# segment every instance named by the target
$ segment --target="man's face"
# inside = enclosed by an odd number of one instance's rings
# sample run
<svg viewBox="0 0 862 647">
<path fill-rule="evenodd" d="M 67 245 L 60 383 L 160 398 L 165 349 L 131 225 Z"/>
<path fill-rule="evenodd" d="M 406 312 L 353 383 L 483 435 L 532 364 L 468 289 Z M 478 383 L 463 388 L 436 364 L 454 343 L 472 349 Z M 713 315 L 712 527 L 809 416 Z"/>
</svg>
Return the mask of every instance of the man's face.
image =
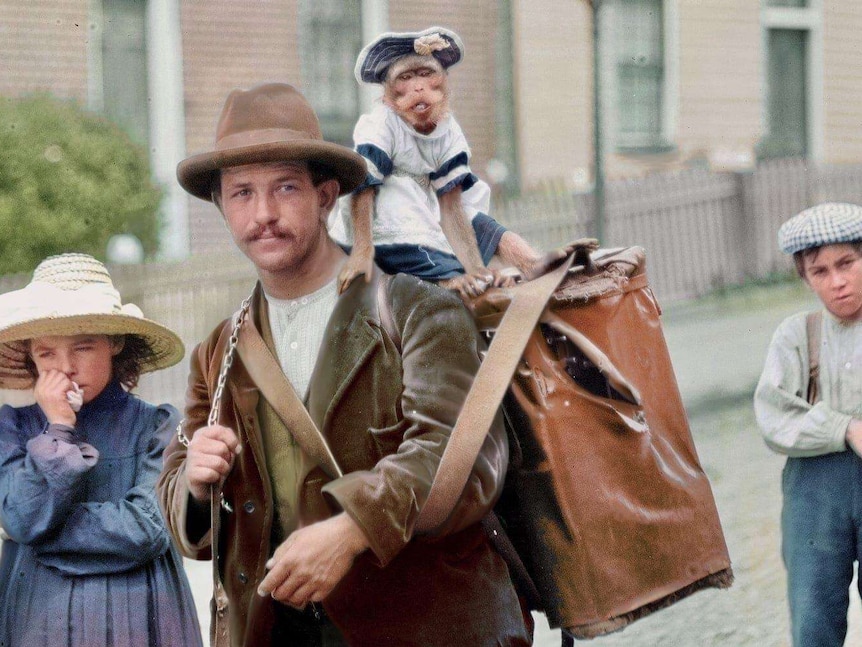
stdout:
<svg viewBox="0 0 862 647">
<path fill-rule="evenodd" d="M 851 244 L 834 244 L 824 246 L 815 253 L 803 258 L 805 280 L 815 292 L 828 311 L 841 320 L 851 322 L 862 320 L 862 257 Z"/>
<path fill-rule="evenodd" d="M 326 217 L 338 196 L 338 183 L 334 180 L 326 180 L 315 187 L 305 163 L 264 163 L 223 169 L 221 173 L 221 206 L 228 227 L 237 245 L 259 269 L 268 272 L 296 271 L 327 240 Z"/>
<path fill-rule="evenodd" d="M 447 107 L 447 80 L 445 74 L 428 66 L 419 65 L 403 71 L 387 83 L 386 93 L 392 108 L 410 125 L 419 132 L 425 134 L 430 133 L 445 114 Z"/>
<path fill-rule="evenodd" d="M 40 376 L 53 370 L 63 373 L 83 390 L 83 402 L 88 403 L 101 393 L 110 381 L 113 370 L 112 365 L 113 357 L 121 351 L 123 346 L 121 341 L 115 341 L 105 335 L 76 335 L 72 336 L 51 336 L 35 338 L 30 341 L 30 351 L 32 359 Z"/>
</svg>

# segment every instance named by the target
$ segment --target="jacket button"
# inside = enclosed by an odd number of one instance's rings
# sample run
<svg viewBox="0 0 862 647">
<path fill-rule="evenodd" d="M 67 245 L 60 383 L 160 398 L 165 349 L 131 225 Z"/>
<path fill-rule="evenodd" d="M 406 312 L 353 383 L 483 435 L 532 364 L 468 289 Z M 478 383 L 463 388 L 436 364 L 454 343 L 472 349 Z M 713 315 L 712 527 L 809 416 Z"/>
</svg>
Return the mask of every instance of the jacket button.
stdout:
<svg viewBox="0 0 862 647">
<path fill-rule="evenodd" d="M 254 501 L 249 500 L 244 503 L 243 507 L 245 511 L 246 512 L 250 514 L 254 512 L 255 510 L 255 506 L 253 502 Z"/>
<path fill-rule="evenodd" d="M 243 584 L 247 584 L 248 580 L 247 576 L 244 572 L 240 572 L 238 576 L 239 581 Z"/>
</svg>

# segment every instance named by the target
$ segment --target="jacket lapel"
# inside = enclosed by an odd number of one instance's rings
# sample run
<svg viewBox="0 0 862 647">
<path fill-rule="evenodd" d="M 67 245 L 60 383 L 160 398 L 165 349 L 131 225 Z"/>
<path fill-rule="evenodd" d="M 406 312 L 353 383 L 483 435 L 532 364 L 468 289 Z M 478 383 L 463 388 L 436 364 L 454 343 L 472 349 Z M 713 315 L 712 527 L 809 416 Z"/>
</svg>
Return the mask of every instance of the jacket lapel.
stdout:
<svg viewBox="0 0 862 647">
<path fill-rule="evenodd" d="M 339 299 L 327 325 L 320 351 L 310 380 L 308 402 L 309 413 L 324 435 L 328 434 L 332 413 L 362 367 L 382 343 L 379 327 L 379 318 L 376 301 L 380 271 L 375 265 L 371 281 L 367 283 L 360 277 L 353 281 L 347 290 Z"/>
</svg>

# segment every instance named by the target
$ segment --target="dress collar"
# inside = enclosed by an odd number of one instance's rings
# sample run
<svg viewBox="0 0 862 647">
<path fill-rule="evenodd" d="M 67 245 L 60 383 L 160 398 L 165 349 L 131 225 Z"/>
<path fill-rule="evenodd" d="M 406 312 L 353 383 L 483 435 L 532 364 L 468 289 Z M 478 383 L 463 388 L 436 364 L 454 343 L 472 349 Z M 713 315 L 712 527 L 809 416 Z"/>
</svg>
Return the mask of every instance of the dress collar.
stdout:
<svg viewBox="0 0 862 647">
<path fill-rule="evenodd" d="M 98 396 L 91 401 L 83 405 L 79 414 L 88 417 L 92 415 L 117 406 L 128 398 L 129 394 L 122 386 L 118 380 L 112 379 Z"/>
</svg>

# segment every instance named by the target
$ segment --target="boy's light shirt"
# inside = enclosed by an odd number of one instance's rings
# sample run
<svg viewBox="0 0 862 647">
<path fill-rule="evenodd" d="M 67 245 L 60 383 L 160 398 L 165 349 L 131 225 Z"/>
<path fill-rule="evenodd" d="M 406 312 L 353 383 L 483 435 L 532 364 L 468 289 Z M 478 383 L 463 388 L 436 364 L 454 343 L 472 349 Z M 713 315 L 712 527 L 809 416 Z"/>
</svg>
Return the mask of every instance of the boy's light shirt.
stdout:
<svg viewBox="0 0 862 647">
<path fill-rule="evenodd" d="M 809 367 L 806 325 L 806 313 L 798 313 L 784 320 L 775 332 L 770 345 L 762 374 L 755 393 L 754 405 L 756 417 L 766 444 L 775 451 L 794 457 L 810 457 L 846 450 L 845 436 L 851 418 L 862 418 L 862 322 L 843 323 L 824 309 L 822 321 L 822 346 L 820 356 L 820 389 L 822 400 L 813 407 L 806 401 Z"/>
</svg>

